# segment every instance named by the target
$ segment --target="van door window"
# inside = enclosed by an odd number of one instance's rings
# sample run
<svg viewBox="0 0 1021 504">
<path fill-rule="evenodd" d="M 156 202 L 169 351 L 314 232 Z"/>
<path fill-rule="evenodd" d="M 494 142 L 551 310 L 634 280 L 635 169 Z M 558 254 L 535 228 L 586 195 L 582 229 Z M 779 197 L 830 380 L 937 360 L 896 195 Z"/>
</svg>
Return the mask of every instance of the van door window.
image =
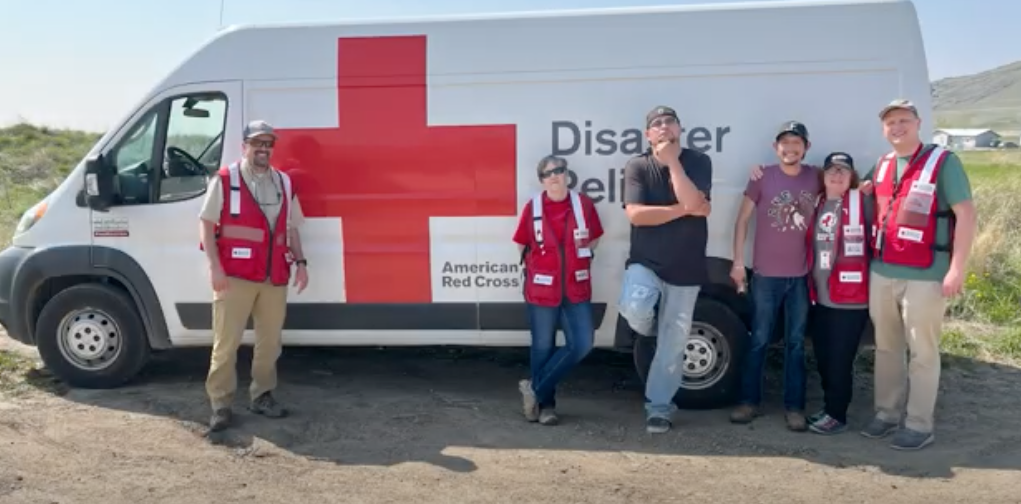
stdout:
<svg viewBox="0 0 1021 504">
<path fill-rule="evenodd" d="M 197 97 L 190 96 L 175 99 L 170 106 L 165 154 L 162 165 L 163 172 L 159 190 L 159 198 L 161 202 L 188 199 L 203 193 L 206 189 L 208 177 L 217 171 L 221 163 L 222 144 L 226 115 L 226 99 L 221 94 Z"/>
<path fill-rule="evenodd" d="M 221 92 L 178 96 L 159 103 L 143 116 L 106 156 L 117 170 L 117 205 L 133 205 L 186 200 L 204 194 L 210 175 L 217 171 L 221 162 L 224 131 L 226 123 L 227 99 Z"/>
</svg>

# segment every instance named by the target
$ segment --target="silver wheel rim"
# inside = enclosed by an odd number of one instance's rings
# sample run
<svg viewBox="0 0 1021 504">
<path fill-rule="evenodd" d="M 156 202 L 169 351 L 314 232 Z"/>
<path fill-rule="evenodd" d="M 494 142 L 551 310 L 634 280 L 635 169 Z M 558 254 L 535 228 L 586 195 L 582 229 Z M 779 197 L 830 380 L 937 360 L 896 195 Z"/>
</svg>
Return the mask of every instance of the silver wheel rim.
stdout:
<svg viewBox="0 0 1021 504">
<path fill-rule="evenodd" d="M 691 332 L 685 346 L 683 367 L 684 373 L 682 388 L 693 390 L 700 390 L 714 386 L 728 371 L 732 359 L 729 343 L 723 335 L 712 326 L 697 322 L 692 325 Z"/>
<path fill-rule="evenodd" d="M 88 308 L 69 313 L 62 320 L 58 328 L 57 336 L 61 353 L 65 360 L 82 370 L 95 371 L 107 368 L 117 359 L 123 347 L 121 330 L 112 317 L 99 309 Z"/>
</svg>

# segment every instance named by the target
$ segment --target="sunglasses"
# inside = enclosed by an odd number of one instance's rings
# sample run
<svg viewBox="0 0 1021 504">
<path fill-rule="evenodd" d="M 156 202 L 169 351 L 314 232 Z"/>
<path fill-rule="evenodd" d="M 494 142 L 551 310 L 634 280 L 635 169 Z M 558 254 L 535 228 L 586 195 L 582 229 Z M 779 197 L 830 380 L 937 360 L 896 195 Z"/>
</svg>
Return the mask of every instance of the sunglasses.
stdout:
<svg viewBox="0 0 1021 504">
<path fill-rule="evenodd" d="M 542 172 L 540 176 L 541 179 L 545 179 L 555 175 L 561 175 L 567 172 L 567 166 L 559 166 L 550 170 Z"/>
</svg>

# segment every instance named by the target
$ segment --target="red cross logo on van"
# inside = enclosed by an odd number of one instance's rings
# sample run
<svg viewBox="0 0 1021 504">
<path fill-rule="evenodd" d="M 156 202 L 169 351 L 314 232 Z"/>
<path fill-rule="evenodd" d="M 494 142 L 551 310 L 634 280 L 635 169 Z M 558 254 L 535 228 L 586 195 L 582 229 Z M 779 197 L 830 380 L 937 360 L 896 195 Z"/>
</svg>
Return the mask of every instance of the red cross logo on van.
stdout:
<svg viewBox="0 0 1021 504">
<path fill-rule="evenodd" d="M 337 77 L 338 121 L 336 128 L 278 129 L 280 138 L 273 163 L 291 174 L 307 217 L 342 217 L 346 298 L 349 303 L 429 303 L 431 298 L 429 217 L 439 216 L 516 216 L 516 125 L 429 126 L 427 104 L 427 42 L 425 36 L 342 38 L 338 40 Z M 330 282 L 325 277 L 315 281 Z"/>
</svg>

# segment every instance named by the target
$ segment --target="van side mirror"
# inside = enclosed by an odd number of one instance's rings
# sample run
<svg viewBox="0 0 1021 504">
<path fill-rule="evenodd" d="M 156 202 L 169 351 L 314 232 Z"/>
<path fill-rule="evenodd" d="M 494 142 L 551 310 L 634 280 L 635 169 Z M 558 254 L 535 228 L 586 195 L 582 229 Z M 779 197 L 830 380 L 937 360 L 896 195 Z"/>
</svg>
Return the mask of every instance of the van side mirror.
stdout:
<svg viewBox="0 0 1021 504">
<path fill-rule="evenodd" d="M 96 211 L 105 212 L 112 205 L 115 195 L 115 189 L 114 185 L 116 173 L 105 161 L 104 155 L 100 154 L 86 160 L 85 169 L 85 201 L 88 207 Z"/>
</svg>

